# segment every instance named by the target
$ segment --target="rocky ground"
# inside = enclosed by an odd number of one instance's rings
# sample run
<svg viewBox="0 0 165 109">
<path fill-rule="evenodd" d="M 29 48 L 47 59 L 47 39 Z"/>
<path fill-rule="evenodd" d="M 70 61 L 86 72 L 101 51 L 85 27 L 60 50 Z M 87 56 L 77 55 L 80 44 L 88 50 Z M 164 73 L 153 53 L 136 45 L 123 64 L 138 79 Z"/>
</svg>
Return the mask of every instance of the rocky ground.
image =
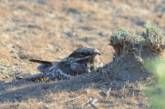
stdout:
<svg viewBox="0 0 165 109">
<path fill-rule="evenodd" d="M 162 32 L 165 32 L 165 0 L 141 0 L 137 1 L 127 0 L 19 0 L 0 0 L 0 58 L 0 109 L 7 109 L 11 108 L 16 109 L 28 109 L 32 108 L 41 109 L 54 109 L 58 108 L 75 109 L 83 108 L 88 109 L 96 108 L 106 109 L 110 107 L 114 109 L 147 109 L 149 105 L 147 102 L 147 98 L 142 92 L 143 87 L 141 81 L 142 80 L 146 79 L 147 75 L 138 71 L 138 65 L 135 64 L 128 68 L 127 72 L 113 78 L 111 74 L 115 72 L 124 72 L 126 67 L 117 67 L 112 71 L 113 64 L 112 59 L 114 51 L 112 47 L 108 43 L 113 32 L 119 28 L 125 28 L 138 34 L 139 34 L 143 31 L 144 23 L 150 21 L 158 24 Z M 58 81 L 46 83 L 35 83 L 20 81 L 19 82 L 13 81 L 18 74 L 25 75 L 33 74 L 37 72 L 36 67 L 37 65 L 29 62 L 28 58 L 34 58 L 46 60 L 59 60 L 65 57 L 75 49 L 82 46 L 93 47 L 99 49 L 102 53 L 101 58 L 105 65 L 105 66 L 101 71 L 76 77 L 68 81 Z M 121 62 L 119 66 L 131 65 L 129 60 L 134 60 L 128 57 L 125 61 Z"/>
</svg>

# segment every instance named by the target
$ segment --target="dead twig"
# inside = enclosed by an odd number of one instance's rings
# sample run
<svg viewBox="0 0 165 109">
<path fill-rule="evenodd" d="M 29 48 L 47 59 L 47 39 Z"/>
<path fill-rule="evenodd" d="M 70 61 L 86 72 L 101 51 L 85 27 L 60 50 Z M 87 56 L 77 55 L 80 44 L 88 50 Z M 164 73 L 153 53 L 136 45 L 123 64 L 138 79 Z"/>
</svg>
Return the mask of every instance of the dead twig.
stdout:
<svg viewBox="0 0 165 109">
<path fill-rule="evenodd" d="M 91 97 L 87 100 L 87 102 L 82 105 L 82 109 L 83 108 L 88 105 L 89 105 L 95 109 L 98 109 L 96 105 L 96 103 L 98 100 L 98 99 Z"/>
<path fill-rule="evenodd" d="M 71 102 L 80 98 L 81 97 L 83 96 L 81 95 L 76 97 L 75 97 L 65 101 L 63 102 L 66 103 Z"/>
</svg>

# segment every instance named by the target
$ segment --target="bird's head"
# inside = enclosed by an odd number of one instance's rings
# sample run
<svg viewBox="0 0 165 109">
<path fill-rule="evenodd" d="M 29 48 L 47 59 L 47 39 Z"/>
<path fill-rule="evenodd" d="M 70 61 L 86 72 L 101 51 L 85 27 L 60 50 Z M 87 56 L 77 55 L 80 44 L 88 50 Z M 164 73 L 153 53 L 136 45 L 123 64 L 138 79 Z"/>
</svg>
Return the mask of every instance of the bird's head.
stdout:
<svg viewBox="0 0 165 109">
<path fill-rule="evenodd" d="M 101 55 L 100 51 L 94 48 L 90 48 L 84 47 L 83 48 L 79 48 L 72 52 L 69 56 L 70 57 L 77 58 L 81 58 L 89 56 L 92 56 Z"/>
</svg>

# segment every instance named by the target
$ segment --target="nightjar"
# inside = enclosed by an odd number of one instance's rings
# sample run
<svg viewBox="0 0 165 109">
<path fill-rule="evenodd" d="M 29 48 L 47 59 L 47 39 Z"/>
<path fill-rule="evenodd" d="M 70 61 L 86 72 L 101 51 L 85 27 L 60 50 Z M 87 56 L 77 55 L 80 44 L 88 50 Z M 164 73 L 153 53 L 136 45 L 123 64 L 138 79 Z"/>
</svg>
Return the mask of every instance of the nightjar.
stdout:
<svg viewBox="0 0 165 109">
<path fill-rule="evenodd" d="M 98 69 L 96 68 L 102 67 L 102 63 L 97 59 L 99 59 L 97 56 L 102 54 L 96 49 L 92 48 L 82 47 L 84 48 L 79 48 L 73 51 L 69 56 L 65 58 L 60 61 L 53 62 L 38 60 L 34 59 L 30 59 L 31 62 L 34 62 L 42 64 L 38 66 L 38 69 L 41 73 L 34 75 L 31 76 L 26 78 L 26 80 L 37 81 L 43 81 L 56 80 L 69 79 L 73 77 L 74 76 L 79 75 L 84 73 L 88 73 L 92 71 Z"/>
</svg>

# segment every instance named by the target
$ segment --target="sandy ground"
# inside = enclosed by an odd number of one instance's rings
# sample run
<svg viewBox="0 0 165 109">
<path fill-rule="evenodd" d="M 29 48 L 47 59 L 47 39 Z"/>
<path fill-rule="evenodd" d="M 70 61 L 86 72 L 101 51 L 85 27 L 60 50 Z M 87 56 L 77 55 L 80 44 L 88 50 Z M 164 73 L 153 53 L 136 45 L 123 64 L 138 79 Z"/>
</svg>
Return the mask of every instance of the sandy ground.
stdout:
<svg viewBox="0 0 165 109">
<path fill-rule="evenodd" d="M 109 108 L 120 109 L 118 108 L 127 109 L 144 109 L 148 108 L 147 99 L 141 91 L 141 79 L 135 77 L 145 76 L 133 69 L 137 66 L 132 66 L 132 69 L 128 73 L 136 72 L 131 75 L 133 82 L 129 83 L 129 78 L 123 77 L 127 80 L 115 79 L 110 76 L 112 75 L 105 75 L 108 73 L 112 74 L 112 72 L 122 72 L 122 68 L 111 72 L 111 68 L 106 66 L 111 66 L 113 54 L 114 52 L 112 47 L 108 45 L 112 33 L 119 28 L 125 28 L 140 34 L 143 29 L 144 23 L 148 21 L 154 22 L 160 26 L 162 32 L 165 32 L 165 0 L 141 0 L 137 1 L 127 0 L 18 0 L 0 0 L 0 79 L 0 109 L 7 109 L 11 108 L 16 109 L 29 109 L 33 108 L 40 109 L 58 109 L 56 108 L 77 109 L 81 108 L 90 109 L 105 109 Z M 100 72 L 80 76 L 68 81 L 58 81 L 47 83 L 18 82 L 12 81 L 17 74 L 26 75 L 37 73 L 36 65 L 28 61 L 29 58 L 34 58 L 46 60 L 59 60 L 65 57 L 75 49 L 82 46 L 93 47 L 99 49 L 102 53 L 101 59 L 105 65 L 105 71 L 103 70 L 100 76 Z"/>
</svg>

